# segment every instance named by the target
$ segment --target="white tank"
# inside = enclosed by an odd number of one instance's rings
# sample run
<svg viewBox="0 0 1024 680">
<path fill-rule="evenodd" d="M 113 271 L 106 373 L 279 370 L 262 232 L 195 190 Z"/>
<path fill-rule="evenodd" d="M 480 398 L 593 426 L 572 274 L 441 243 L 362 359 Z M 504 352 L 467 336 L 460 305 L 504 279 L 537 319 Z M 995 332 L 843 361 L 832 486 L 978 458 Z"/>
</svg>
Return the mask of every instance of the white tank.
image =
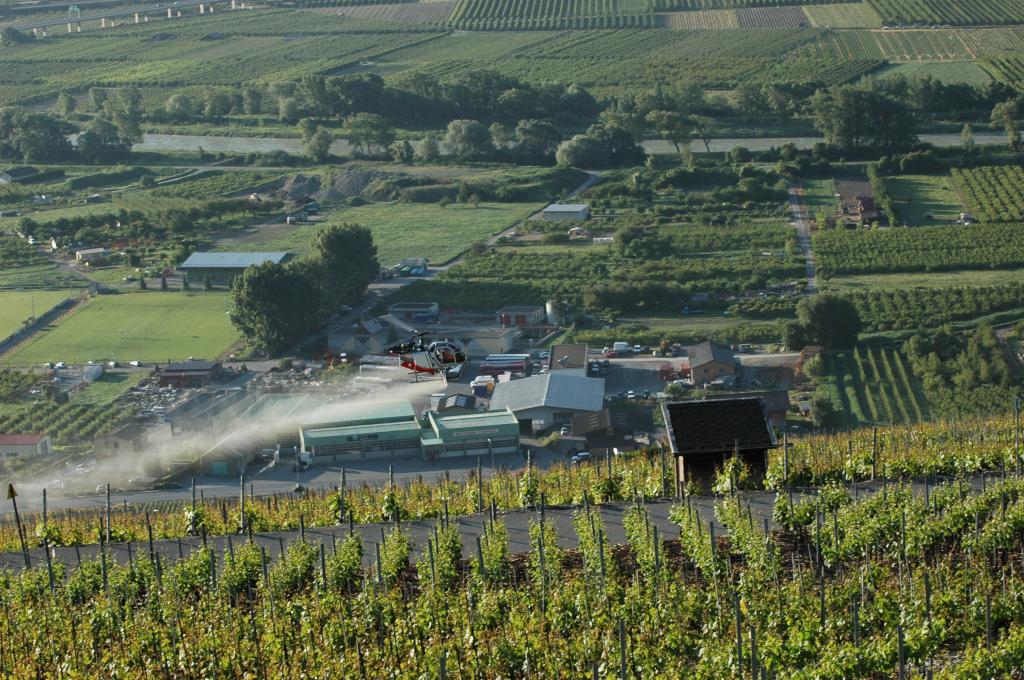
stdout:
<svg viewBox="0 0 1024 680">
<path fill-rule="evenodd" d="M 558 312 L 558 301 L 548 300 L 545 305 L 546 320 L 549 325 L 559 325 L 561 322 Z"/>
</svg>

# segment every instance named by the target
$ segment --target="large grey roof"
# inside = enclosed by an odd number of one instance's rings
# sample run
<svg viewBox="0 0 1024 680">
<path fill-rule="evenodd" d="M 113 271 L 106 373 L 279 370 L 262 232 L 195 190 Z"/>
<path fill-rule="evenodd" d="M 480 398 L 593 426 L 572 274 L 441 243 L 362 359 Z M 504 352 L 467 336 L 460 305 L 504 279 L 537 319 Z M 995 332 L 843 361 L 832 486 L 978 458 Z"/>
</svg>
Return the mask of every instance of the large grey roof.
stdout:
<svg viewBox="0 0 1024 680">
<path fill-rule="evenodd" d="M 544 212 L 578 212 L 588 209 L 588 204 L 576 203 L 578 204 L 551 204 L 544 208 Z"/>
<path fill-rule="evenodd" d="M 598 411 L 602 409 L 604 400 L 604 379 L 588 377 L 562 371 L 556 371 L 496 385 L 490 404 L 490 410 L 504 410 L 509 407 L 513 412 L 542 407 L 549 407 L 585 411 Z"/>
<path fill-rule="evenodd" d="M 179 267 L 184 269 L 193 268 L 244 269 L 252 265 L 258 265 L 268 262 L 280 264 L 292 255 L 287 252 L 197 252 L 190 255 Z"/>
<path fill-rule="evenodd" d="M 690 347 L 687 351 L 689 360 L 689 364 L 691 368 L 705 364 L 713 361 L 732 364 L 735 358 L 733 352 L 726 346 L 710 341 L 706 341 L 697 345 Z"/>
</svg>

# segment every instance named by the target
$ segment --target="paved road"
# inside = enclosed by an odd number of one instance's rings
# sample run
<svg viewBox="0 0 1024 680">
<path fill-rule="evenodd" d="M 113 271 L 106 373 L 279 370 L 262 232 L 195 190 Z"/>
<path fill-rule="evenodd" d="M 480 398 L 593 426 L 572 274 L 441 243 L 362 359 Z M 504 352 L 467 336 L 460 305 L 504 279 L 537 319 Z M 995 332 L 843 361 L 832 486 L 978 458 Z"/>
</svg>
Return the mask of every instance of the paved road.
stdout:
<svg viewBox="0 0 1024 680">
<path fill-rule="evenodd" d="M 446 473 L 454 481 L 464 480 L 476 469 L 478 459 L 474 456 L 466 458 L 453 458 L 440 461 L 426 461 L 415 458 L 404 458 L 391 461 L 354 461 L 346 464 L 346 479 L 350 487 L 384 485 L 389 478 L 389 466 L 393 466 L 395 483 L 422 478 L 428 482 L 440 481 Z M 258 475 L 252 467 L 246 480 L 247 493 L 250 485 L 256 497 L 292 493 L 298 477 L 287 461 L 273 469 Z M 187 478 L 181 487 L 171 489 L 112 492 L 112 506 L 121 507 L 126 503 L 130 505 L 148 505 L 188 501 L 192 493 Z M 83 495 L 65 495 L 51 487 L 48 492 L 47 504 L 50 511 L 60 512 L 66 509 L 103 510 L 106 496 L 100 492 Z M 240 491 L 238 477 L 201 476 L 196 478 L 197 494 L 207 498 L 237 498 Z M 298 479 L 304 487 L 311 490 L 332 489 L 340 482 L 341 464 L 325 464 L 316 466 L 299 474 Z M 42 485 L 17 484 L 19 511 L 24 515 L 42 511 Z M 526 460 L 518 454 L 503 454 L 494 456 L 495 467 L 516 470 L 522 469 Z M 532 463 L 542 469 L 550 467 L 558 458 L 546 449 L 531 448 Z M 0 499 L 0 518 L 10 521 L 13 514 L 11 503 Z M 492 473 L 490 456 L 483 456 L 481 460 L 483 475 L 487 479 Z M 94 489 L 99 482 L 93 480 L 90 485 Z"/>
<path fill-rule="evenodd" d="M 798 232 L 798 241 L 805 259 L 807 283 L 805 290 L 805 294 L 812 295 L 818 292 L 816 277 L 816 267 L 806 206 L 803 199 L 803 189 L 801 185 L 789 189 L 791 208 Z"/>
</svg>

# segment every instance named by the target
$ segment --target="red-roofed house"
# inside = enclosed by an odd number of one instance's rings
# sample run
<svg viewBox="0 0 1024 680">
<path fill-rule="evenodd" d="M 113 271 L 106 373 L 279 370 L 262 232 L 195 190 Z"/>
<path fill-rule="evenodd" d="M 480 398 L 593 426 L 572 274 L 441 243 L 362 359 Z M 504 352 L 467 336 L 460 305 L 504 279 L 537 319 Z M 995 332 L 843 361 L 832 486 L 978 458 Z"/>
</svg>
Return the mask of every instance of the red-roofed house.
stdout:
<svg viewBox="0 0 1024 680">
<path fill-rule="evenodd" d="M 48 434 L 20 433 L 18 434 L 0 434 L 0 459 L 10 459 L 20 457 L 40 455 L 49 455 L 52 451 L 52 444 Z"/>
</svg>

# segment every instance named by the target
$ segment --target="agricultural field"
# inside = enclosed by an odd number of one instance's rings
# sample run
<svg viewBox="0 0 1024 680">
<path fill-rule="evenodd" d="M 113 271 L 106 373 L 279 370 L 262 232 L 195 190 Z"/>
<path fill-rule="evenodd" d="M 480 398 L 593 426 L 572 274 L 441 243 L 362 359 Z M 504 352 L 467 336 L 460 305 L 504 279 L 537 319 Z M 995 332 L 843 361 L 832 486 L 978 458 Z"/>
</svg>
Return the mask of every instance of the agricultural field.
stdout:
<svg viewBox="0 0 1024 680">
<path fill-rule="evenodd" d="M 213 545 L 184 534 L 186 509 L 126 509 L 111 516 L 110 534 L 145 547 L 149 528 L 158 536 L 184 537 L 181 555 L 170 540 L 137 551 L 130 565 L 90 549 L 82 562 L 9 574 L 0 584 L 7 616 L 0 618 L 0 670 L 23 669 L 34 677 L 57 665 L 78 676 L 224 675 L 347 677 L 354 668 L 391 669 L 401 677 L 512 677 L 527 667 L 541 677 L 723 677 L 812 674 L 823 679 L 866 677 L 1012 677 L 1020 665 L 1020 616 L 1016 604 L 1024 594 L 1024 579 L 1014 563 L 1024 509 L 1024 484 L 1015 473 L 1014 425 L 1001 419 L 855 430 L 838 436 L 805 437 L 770 455 L 768 470 L 778 495 L 738 488 L 743 470 L 722 477 L 718 494 L 667 498 L 665 474 L 653 449 L 614 463 L 607 474 L 598 465 L 504 473 L 480 485 L 481 503 L 503 511 L 481 520 L 483 535 L 470 534 L 441 515 L 470 513 L 476 490 L 473 480 L 391 489 L 350 489 L 340 496 L 344 508 L 393 506 L 405 517 L 435 520 L 434 530 L 416 534 L 407 524 L 375 524 L 350 532 L 336 526 L 335 494 L 258 500 L 247 507 L 258 541 L 239 536 Z M 94 543 L 101 512 L 37 519 L 45 536 L 71 544 Z M 238 503 L 200 503 L 203 528 L 237 531 Z M 265 532 L 294 528 L 302 521 L 324 530 L 272 537 Z M 94 651 L 92 636 L 116 642 Z M 791 652 L 795 640 L 807 640 L 798 655 Z M 991 473 L 982 483 L 974 483 L 979 469 Z"/>
<path fill-rule="evenodd" d="M 868 0 L 880 15 L 885 25 L 965 25 L 1020 24 L 1024 18 L 1024 2 L 1020 0 L 990 0 L 983 2 L 964 2 L 960 0 Z"/>
<path fill-rule="evenodd" d="M 833 275 L 962 270 L 967 269 L 1009 269 L 1024 266 L 1024 234 L 1018 224 L 977 224 L 966 228 L 961 226 L 925 227 L 914 229 L 854 230 L 836 229 L 818 232 L 813 240 L 819 275 L 827 278 Z"/>
<path fill-rule="evenodd" d="M 824 354 L 822 358 L 826 388 L 832 395 L 833 401 L 847 417 L 850 425 L 877 423 L 882 424 L 922 422 L 929 419 L 931 414 L 920 383 L 916 378 L 905 356 L 899 351 L 888 348 L 861 346 L 851 351 Z"/>
<path fill-rule="evenodd" d="M 202 100 L 210 87 L 234 90 L 242 82 L 251 80 L 265 85 L 314 73 L 327 73 L 384 52 L 442 35 L 422 25 L 405 30 L 397 23 L 380 24 L 358 19 L 284 10 L 262 10 L 257 12 L 231 13 L 200 19 L 194 18 L 111 29 L 101 35 L 86 33 L 55 38 L 5 49 L 0 55 L 0 104 L 29 103 L 48 100 L 64 89 L 82 92 L 89 87 L 146 86 L 149 90 L 147 106 L 162 104 L 172 93 L 183 92 Z M 35 85 L 36 93 L 26 97 L 26 85 Z M 332 35 L 340 39 L 324 41 L 323 37 Z"/>
<path fill-rule="evenodd" d="M 1018 90 L 1024 89 L 1024 59 L 1016 57 L 1006 57 L 1002 58 L 994 58 L 987 61 L 986 64 L 995 78 L 1011 86 Z"/>
<path fill-rule="evenodd" d="M 662 27 L 678 30 L 711 30 L 736 29 L 740 27 L 736 11 L 729 9 L 719 10 L 691 11 L 661 13 L 657 15 L 658 25 Z"/>
<path fill-rule="evenodd" d="M 786 6 L 782 7 L 766 7 L 744 8 L 736 10 L 738 22 L 741 29 L 773 29 L 800 28 L 808 25 L 808 20 L 802 8 L 797 6 Z"/>
<path fill-rule="evenodd" d="M 3 363 L 9 365 L 37 365 L 50 361 L 64 361 L 70 363 L 105 360 L 156 362 L 185 359 L 190 356 L 213 359 L 229 348 L 238 335 L 228 319 L 229 295 L 216 293 L 149 292 L 145 293 L 102 295 L 93 297 L 55 325 L 37 334 L 33 338 L 4 358 Z"/>
<path fill-rule="evenodd" d="M 35 401 L 0 404 L 0 433 L 39 432 L 50 434 L 57 446 L 80 443 L 85 443 L 114 429 L 122 422 L 131 416 L 130 412 L 114 405 L 118 398 L 145 377 L 146 371 L 118 372 L 107 371 L 100 379 L 72 392 L 66 405 L 40 399 Z"/>
<path fill-rule="evenodd" d="M 968 61 L 917 61 L 894 64 L 878 71 L 874 75 L 881 78 L 895 76 L 905 77 L 909 80 L 931 78 L 945 84 L 965 84 L 977 87 L 983 86 L 992 81 L 992 77 L 979 63 Z"/>
<path fill-rule="evenodd" d="M 606 28 L 642 28 L 654 26 L 654 16 L 646 10 L 643 3 L 632 0 L 529 0 L 514 2 L 510 0 L 459 0 L 449 19 L 450 26 L 465 30 L 534 30 Z"/>
<path fill-rule="evenodd" d="M 442 264 L 456 257 L 474 243 L 485 239 L 509 227 L 542 208 L 543 204 L 507 203 L 454 204 L 444 207 L 434 204 L 404 203 L 374 203 L 358 207 L 338 207 L 327 211 L 324 223 L 351 222 L 371 228 L 378 248 L 378 258 L 383 265 L 391 265 L 406 257 L 426 257 L 434 264 Z M 316 225 L 289 226 L 285 225 L 272 225 L 243 238 L 220 242 L 218 250 L 287 250 L 301 253 L 307 250 Z"/>
<path fill-rule="evenodd" d="M 441 25 L 446 23 L 457 2 L 408 2 L 393 4 L 388 3 L 378 4 L 355 4 L 320 11 L 369 20 L 416 24 L 432 24 Z M 306 5 L 311 6 L 312 2 Z"/>
<path fill-rule="evenodd" d="M 828 4 L 823 5 L 815 4 L 804 5 L 802 8 L 811 26 L 818 28 L 873 28 L 881 26 L 881 18 L 871 5 L 866 2 L 850 2 L 852 3 Z"/>
<path fill-rule="evenodd" d="M 934 225 L 938 223 L 952 223 L 958 220 L 963 209 L 951 176 L 941 176 L 909 175 L 884 178 L 885 185 L 894 203 L 899 223 L 910 226 Z"/>
<path fill-rule="evenodd" d="M 953 168 L 953 178 L 973 217 L 983 222 L 1018 222 L 1024 219 L 1024 169 L 1020 166 L 996 166 L 964 169 Z"/>
<path fill-rule="evenodd" d="M 923 272 L 881 273 L 858 275 L 843 275 L 831 277 L 826 281 L 818 280 L 823 288 L 837 292 L 904 289 L 917 289 L 942 288 L 960 286 L 991 286 L 1024 283 L 1024 270 L 986 270 L 960 270 L 936 272 Z"/>
<path fill-rule="evenodd" d="M 66 290 L 44 290 L 20 292 L 0 290 L 0 339 L 6 338 L 16 331 L 21 329 L 25 321 L 29 319 L 34 315 L 38 317 L 69 297 L 70 291 Z"/>
</svg>

